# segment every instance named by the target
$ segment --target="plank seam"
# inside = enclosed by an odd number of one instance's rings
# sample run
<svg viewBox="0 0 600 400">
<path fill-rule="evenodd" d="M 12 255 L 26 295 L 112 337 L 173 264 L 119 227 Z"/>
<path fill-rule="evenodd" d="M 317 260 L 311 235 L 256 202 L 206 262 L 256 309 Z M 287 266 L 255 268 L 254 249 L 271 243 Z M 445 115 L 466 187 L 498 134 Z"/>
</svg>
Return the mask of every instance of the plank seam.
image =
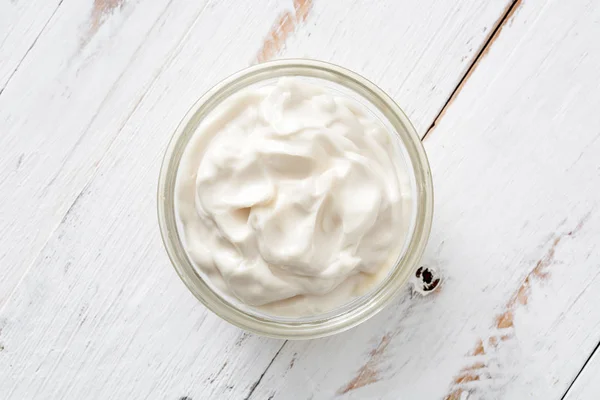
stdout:
<svg viewBox="0 0 600 400">
<path fill-rule="evenodd" d="M 594 355 L 598 350 L 600 347 L 600 340 L 596 345 L 593 351 L 592 351 L 587 359 L 570 384 L 561 398 L 561 400 L 565 400 L 571 389 L 574 385 L 574 384 L 581 374 Z"/>
<path fill-rule="evenodd" d="M 0 90 L 0 97 L 4 91 L 9 84 L 15 74 L 22 64 L 25 59 L 28 55 L 46 29 L 50 22 L 54 17 L 59 8 L 62 4 L 64 0 L 60 0 L 58 4 L 36 37 L 23 56 L 13 71 L 9 76 L 5 84 Z"/>
<path fill-rule="evenodd" d="M 266 373 L 270 368 L 275 360 L 278 356 L 284 347 L 288 342 L 288 340 L 286 340 L 275 354 L 260 376 L 256 382 L 252 385 L 248 394 L 244 399 L 245 400 L 249 400 L 256 389 L 262 380 Z"/>
<path fill-rule="evenodd" d="M 472 62 L 467 69 L 445 103 L 442 107 L 423 137 L 421 138 L 422 142 L 433 130 L 444 115 L 451 104 L 457 98 L 463 87 L 480 62 L 485 56 L 499 35 L 505 23 L 509 21 L 521 4 L 523 0 L 512 0 L 512 3 L 507 7 L 502 15 L 495 23 L 488 36 L 478 51 Z"/>
</svg>

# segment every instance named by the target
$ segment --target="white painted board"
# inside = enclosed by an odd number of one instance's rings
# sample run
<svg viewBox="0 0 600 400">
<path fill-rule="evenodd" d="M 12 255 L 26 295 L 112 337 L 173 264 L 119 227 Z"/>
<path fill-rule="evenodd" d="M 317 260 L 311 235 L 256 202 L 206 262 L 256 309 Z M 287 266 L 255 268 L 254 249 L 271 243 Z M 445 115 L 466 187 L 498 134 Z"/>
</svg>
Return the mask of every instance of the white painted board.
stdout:
<svg viewBox="0 0 600 400">
<path fill-rule="evenodd" d="M 565 397 L 565 400 L 595 400 L 600 398 L 600 380 L 597 378 L 600 377 L 600 353 L 596 350 L 592 357 L 585 366 Z"/>
<path fill-rule="evenodd" d="M 3 177 L 2 194 L 11 193 L 14 199 L 2 205 L 3 248 L 13 249 L 2 256 L 2 293 L 9 293 L 0 312 L 0 371 L 9 371 L 8 378 L 0 381 L 0 392 L 11 398 L 245 398 L 289 398 L 290 392 L 301 398 L 440 398 L 460 391 L 481 398 L 554 397 L 567 386 L 597 340 L 593 333 L 600 318 L 584 304 L 595 299 L 590 289 L 598 266 L 598 251 L 593 242 L 600 219 L 594 211 L 598 200 L 597 128 L 598 57 L 588 39 L 597 33 L 598 8 L 590 2 L 553 3 L 524 2 L 426 141 L 436 182 L 436 217 L 434 231 L 425 261 L 447 274 L 441 292 L 427 298 L 410 297 L 408 292 L 391 307 L 359 328 L 333 338 L 301 343 L 263 339 L 243 334 L 206 311 L 188 292 L 171 270 L 157 234 L 154 198 L 159 162 L 170 133 L 193 100 L 217 80 L 257 59 L 265 45 L 265 37 L 291 6 L 233 8 L 227 3 L 127 3 L 112 10 L 89 42 L 99 46 L 77 61 L 82 69 L 61 69 L 73 54 L 77 40 L 60 50 L 56 44 L 89 20 L 89 9 L 74 3 L 63 4 L 57 11 L 54 32 L 50 24 L 0 97 L 1 123 L 11 127 L 0 139 L 7 153 L 2 172 L 19 163 L 24 175 Z M 507 5 L 499 2 L 464 2 L 459 5 L 430 1 L 411 13 L 391 2 L 368 7 L 363 3 L 314 2 L 311 13 L 277 46 L 281 55 L 320 57 L 360 71 L 392 93 L 424 134 Z M 462 368 L 484 362 L 479 381 L 460 380 Z M 497 331 L 495 318 L 512 311 L 512 327 Z M 56 56 L 47 76 L 35 75 L 48 54 Z M 526 300 L 510 303 L 529 275 Z M 550 274 L 540 284 L 535 269 L 539 261 Z M 42 89 L 40 99 L 22 93 L 29 86 Z M 244 35 L 231 28 L 245 26 Z M 369 384 L 353 388 L 352 381 Z M 29 132 L 29 142 L 19 139 Z"/>
</svg>

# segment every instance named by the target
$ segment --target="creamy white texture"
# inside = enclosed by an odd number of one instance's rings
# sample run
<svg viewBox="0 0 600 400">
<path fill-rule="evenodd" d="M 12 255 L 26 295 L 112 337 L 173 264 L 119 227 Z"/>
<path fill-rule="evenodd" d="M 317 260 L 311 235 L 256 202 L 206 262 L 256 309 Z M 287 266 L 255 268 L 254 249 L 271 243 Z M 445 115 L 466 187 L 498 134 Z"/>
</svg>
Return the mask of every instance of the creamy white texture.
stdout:
<svg viewBox="0 0 600 400">
<path fill-rule="evenodd" d="M 383 125 L 358 102 L 300 78 L 281 78 L 274 84 L 244 90 L 222 102 L 199 126 L 183 154 L 176 183 L 176 208 L 185 248 L 191 260 L 217 290 L 270 313 L 303 316 L 327 311 L 361 294 L 384 278 L 398 256 L 408 229 L 403 208 L 410 194 L 400 189 L 407 181 L 398 168 L 391 136 Z"/>
</svg>

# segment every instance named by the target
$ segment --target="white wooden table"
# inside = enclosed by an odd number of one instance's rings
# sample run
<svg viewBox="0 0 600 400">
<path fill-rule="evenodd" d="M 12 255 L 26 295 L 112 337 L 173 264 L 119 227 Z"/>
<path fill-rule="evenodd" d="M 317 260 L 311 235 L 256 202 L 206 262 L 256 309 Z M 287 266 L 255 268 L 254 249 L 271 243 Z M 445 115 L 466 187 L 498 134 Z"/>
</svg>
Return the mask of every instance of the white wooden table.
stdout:
<svg viewBox="0 0 600 400">
<path fill-rule="evenodd" d="M 0 399 L 426 399 L 600 399 L 600 245 L 600 2 L 593 0 L 352 0 L 239 1 L 227 0 L 0 0 L 0 395 Z M 273 340 L 244 333 L 210 313 L 187 290 L 170 265 L 158 234 L 155 194 L 160 161 L 171 133 L 192 102 L 217 81 L 250 64 L 280 57 L 307 57 L 331 61 L 359 72 L 385 89 L 406 111 L 424 140 L 433 172 L 436 199 L 433 231 L 423 262 L 445 275 L 440 289 L 425 298 L 407 288 L 391 306 L 361 326 L 331 338 L 300 342 Z"/>
</svg>

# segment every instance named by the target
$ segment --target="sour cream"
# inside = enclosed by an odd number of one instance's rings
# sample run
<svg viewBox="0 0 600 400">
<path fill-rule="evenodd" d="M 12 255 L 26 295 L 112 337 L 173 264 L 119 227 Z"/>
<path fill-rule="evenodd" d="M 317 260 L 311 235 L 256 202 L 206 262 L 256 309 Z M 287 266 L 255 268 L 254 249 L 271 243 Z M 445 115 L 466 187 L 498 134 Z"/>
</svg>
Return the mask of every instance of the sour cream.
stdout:
<svg viewBox="0 0 600 400">
<path fill-rule="evenodd" d="M 408 177 L 399 165 L 394 138 L 380 121 L 360 103 L 342 94 L 300 78 L 281 78 L 274 83 L 246 89 L 223 101 L 200 123 L 183 154 L 177 176 L 175 206 L 180 232 L 188 257 L 211 286 L 223 295 L 262 311 L 276 315 L 305 316 L 329 311 L 364 293 L 385 278 L 399 256 L 408 229 L 406 204 L 410 199 L 410 192 L 404 190 Z"/>
</svg>

